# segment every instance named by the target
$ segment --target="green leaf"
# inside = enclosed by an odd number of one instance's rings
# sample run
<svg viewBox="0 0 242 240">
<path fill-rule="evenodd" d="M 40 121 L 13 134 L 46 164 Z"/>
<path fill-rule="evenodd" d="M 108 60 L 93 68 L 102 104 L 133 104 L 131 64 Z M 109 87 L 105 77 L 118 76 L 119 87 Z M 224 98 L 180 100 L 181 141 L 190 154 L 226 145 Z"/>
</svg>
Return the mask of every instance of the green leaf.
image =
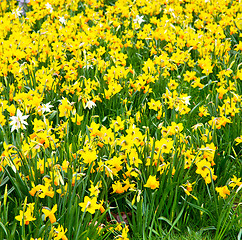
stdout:
<svg viewBox="0 0 242 240">
<path fill-rule="evenodd" d="M 172 228 L 173 224 L 170 220 L 169 220 L 166 218 L 162 216 L 163 217 L 159 217 L 158 220 L 160 220 L 164 221 L 170 225 Z M 174 226 L 174 229 L 178 230 L 176 231 L 181 231 L 181 230 Z"/>
<path fill-rule="evenodd" d="M 8 234 L 7 230 L 2 222 L 0 222 L 0 226 L 1 226 L 8 240 Z"/>
</svg>

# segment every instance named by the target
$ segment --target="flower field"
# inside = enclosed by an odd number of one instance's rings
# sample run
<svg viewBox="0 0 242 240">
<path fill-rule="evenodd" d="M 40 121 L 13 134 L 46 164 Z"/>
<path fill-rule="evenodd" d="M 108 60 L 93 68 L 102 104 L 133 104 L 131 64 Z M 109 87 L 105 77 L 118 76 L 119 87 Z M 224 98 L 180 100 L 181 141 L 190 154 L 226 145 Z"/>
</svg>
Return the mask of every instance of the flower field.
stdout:
<svg viewBox="0 0 242 240">
<path fill-rule="evenodd" d="M 23 4 L 13 0 L 0 0 L 0 239 L 15 240 L 40 240 L 151 239 L 242 239 L 242 33 L 242 1 L 236 0 L 32 0 Z"/>
</svg>

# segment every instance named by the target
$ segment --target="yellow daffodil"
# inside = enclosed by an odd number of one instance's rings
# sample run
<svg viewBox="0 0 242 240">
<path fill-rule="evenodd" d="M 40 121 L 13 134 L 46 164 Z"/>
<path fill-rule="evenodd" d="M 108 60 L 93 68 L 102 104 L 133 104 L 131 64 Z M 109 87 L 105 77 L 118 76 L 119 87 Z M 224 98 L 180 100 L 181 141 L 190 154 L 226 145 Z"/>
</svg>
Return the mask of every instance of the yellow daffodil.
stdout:
<svg viewBox="0 0 242 240">
<path fill-rule="evenodd" d="M 79 202 L 79 206 L 83 209 L 81 209 L 84 213 L 85 211 L 90 213 L 93 214 L 94 214 L 96 210 L 100 208 L 100 206 L 101 205 L 97 204 L 97 197 L 90 198 L 87 196 L 84 197 L 84 202 L 80 203 Z"/>
<path fill-rule="evenodd" d="M 149 177 L 145 185 L 143 186 L 145 187 L 153 189 L 159 188 L 159 181 L 156 180 L 156 176 L 149 176 Z"/>
</svg>

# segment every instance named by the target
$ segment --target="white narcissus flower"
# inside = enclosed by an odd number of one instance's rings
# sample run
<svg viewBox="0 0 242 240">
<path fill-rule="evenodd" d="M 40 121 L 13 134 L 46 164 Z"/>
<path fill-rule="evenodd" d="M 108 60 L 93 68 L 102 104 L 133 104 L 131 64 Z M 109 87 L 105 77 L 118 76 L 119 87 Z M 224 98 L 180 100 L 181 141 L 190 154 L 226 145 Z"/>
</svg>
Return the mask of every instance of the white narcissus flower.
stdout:
<svg viewBox="0 0 242 240">
<path fill-rule="evenodd" d="M 182 99 L 186 105 L 190 105 L 190 101 L 189 103 L 191 96 L 186 96 L 188 97 L 183 97 Z"/>
<path fill-rule="evenodd" d="M 53 9 L 50 3 L 46 3 L 48 4 L 45 4 L 47 10 L 50 10 L 50 13 L 54 12 L 53 11 Z"/>
<path fill-rule="evenodd" d="M 20 3 L 18 5 L 20 10 L 17 11 L 17 13 L 18 17 L 22 15 L 26 16 L 27 5 L 26 4 L 30 3 L 30 0 L 16 0 Z M 16 17 L 16 14 L 15 15 Z"/>
<path fill-rule="evenodd" d="M 64 17 L 62 16 L 63 17 L 59 17 L 59 19 L 60 23 L 61 23 L 65 25 L 66 23 L 66 21 Z"/>
<path fill-rule="evenodd" d="M 46 112 L 48 113 L 51 112 L 51 109 L 49 109 L 53 107 L 53 105 L 50 105 L 50 102 L 46 104 L 42 104 L 42 106 L 41 110 L 43 114 Z"/>
<path fill-rule="evenodd" d="M 14 132 L 12 131 L 17 130 L 21 128 L 22 129 L 26 129 L 25 125 L 29 125 L 28 124 L 25 120 L 30 116 L 28 115 L 23 116 L 22 112 L 18 109 L 17 110 L 17 116 L 13 116 L 9 118 L 13 121 L 11 122 L 10 123 L 11 127 L 12 125 L 11 132 Z"/>
<path fill-rule="evenodd" d="M 96 106 L 96 105 L 93 101 L 89 100 L 86 104 L 84 108 L 86 109 L 86 108 L 90 109 Z"/>
<path fill-rule="evenodd" d="M 89 62 L 86 62 L 86 65 L 82 67 L 88 69 L 90 68 L 93 69 L 93 65 L 89 64 Z"/>
<path fill-rule="evenodd" d="M 16 18 L 21 16 L 22 12 L 22 9 L 18 7 L 16 10 L 13 10 L 12 14 L 15 15 Z"/>
<path fill-rule="evenodd" d="M 134 20 L 133 19 L 134 23 L 138 23 L 139 25 L 143 22 L 145 22 L 145 20 L 143 20 L 144 16 L 140 16 L 138 14 Z"/>
</svg>

